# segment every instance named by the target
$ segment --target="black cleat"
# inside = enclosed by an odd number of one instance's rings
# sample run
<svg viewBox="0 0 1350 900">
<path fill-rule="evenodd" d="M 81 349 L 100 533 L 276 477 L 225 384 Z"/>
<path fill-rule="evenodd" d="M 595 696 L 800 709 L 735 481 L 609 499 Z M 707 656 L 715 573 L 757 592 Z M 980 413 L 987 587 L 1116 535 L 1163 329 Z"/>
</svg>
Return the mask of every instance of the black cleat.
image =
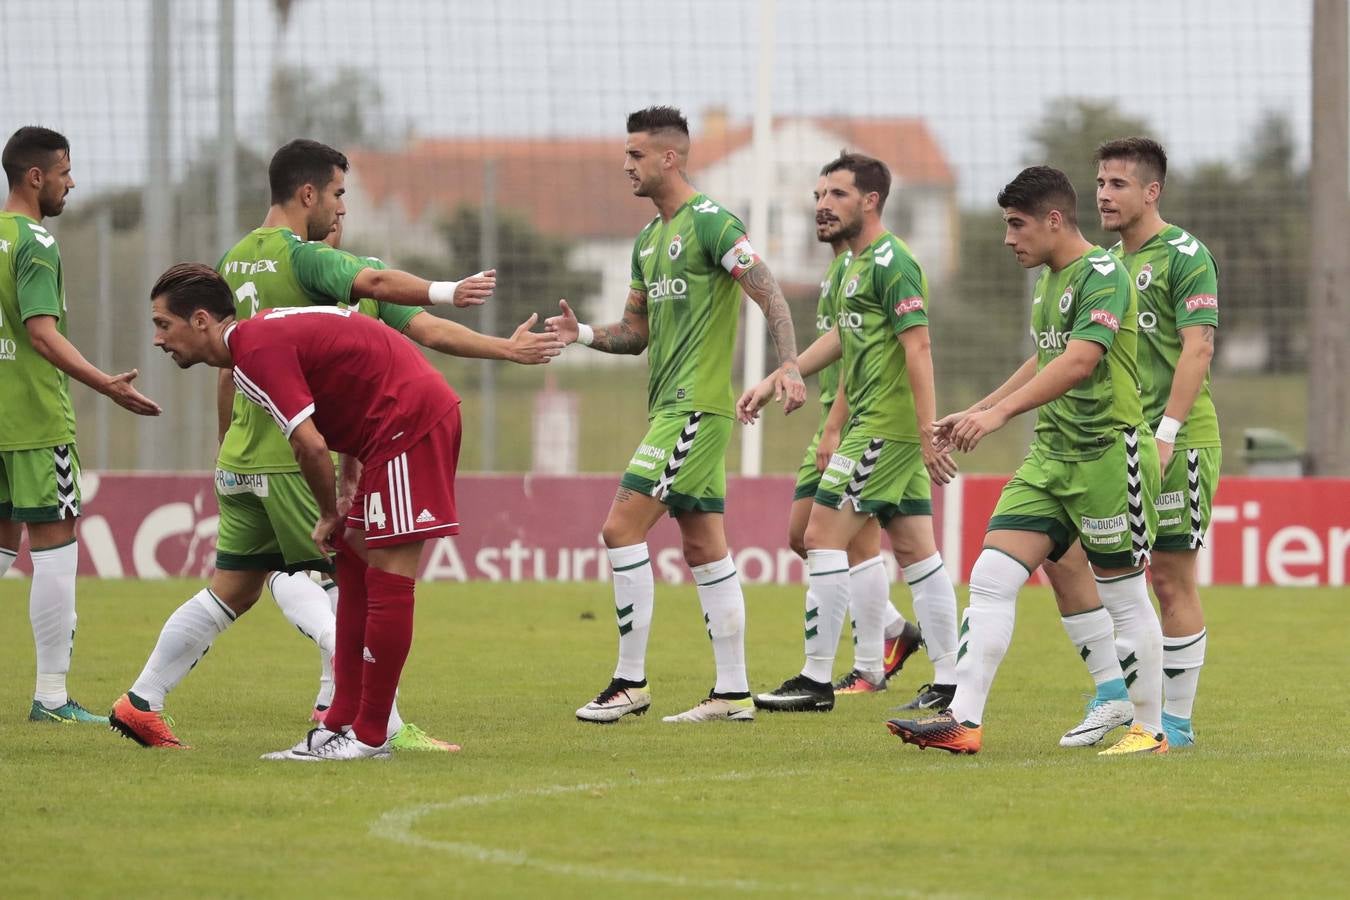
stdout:
<svg viewBox="0 0 1350 900">
<path fill-rule="evenodd" d="M 950 706 L 955 694 L 955 685 L 939 685 L 930 683 L 922 685 L 914 699 L 908 703 L 894 708 L 900 711 L 942 710 Z"/>
<path fill-rule="evenodd" d="M 884 650 L 883 661 L 885 678 L 889 679 L 898 673 L 902 668 L 906 660 L 925 644 L 920 630 L 914 623 L 906 622 L 900 634 L 884 641 Z"/>
<path fill-rule="evenodd" d="M 817 682 L 803 675 L 798 675 L 789 679 L 773 691 L 754 695 L 753 699 L 755 707 L 768 711 L 805 712 L 825 712 L 833 709 L 835 701 L 833 688 L 829 683 Z"/>
</svg>

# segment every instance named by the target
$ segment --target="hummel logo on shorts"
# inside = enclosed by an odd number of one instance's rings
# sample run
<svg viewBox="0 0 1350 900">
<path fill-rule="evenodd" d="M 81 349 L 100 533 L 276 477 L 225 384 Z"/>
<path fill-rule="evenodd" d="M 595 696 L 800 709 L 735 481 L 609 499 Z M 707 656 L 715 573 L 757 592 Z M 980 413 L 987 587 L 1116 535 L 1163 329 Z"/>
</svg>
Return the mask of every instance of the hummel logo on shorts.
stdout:
<svg viewBox="0 0 1350 900">
<path fill-rule="evenodd" d="M 416 519 L 416 524 L 424 524 L 431 523 L 436 521 L 436 517 L 430 513 L 427 509 L 423 509 Z"/>
</svg>

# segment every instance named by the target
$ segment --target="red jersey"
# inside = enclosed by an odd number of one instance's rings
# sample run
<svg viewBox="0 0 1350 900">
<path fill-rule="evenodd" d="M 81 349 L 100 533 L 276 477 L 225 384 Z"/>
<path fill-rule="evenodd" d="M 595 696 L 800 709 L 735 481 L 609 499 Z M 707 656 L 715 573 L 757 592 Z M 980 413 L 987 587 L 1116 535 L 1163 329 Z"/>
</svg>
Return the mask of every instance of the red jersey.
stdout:
<svg viewBox="0 0 1350 900">
<path fill-rule="evenodd" d="M 459 404 L 459 397 L 409 340 L 376 319 L 337 307 L 319 306 L 300 308 L 278 308 L 227 327 L 224 338 L 233 356 L 234 385 L 246 398 L 269 412 L 287 437 L 309 417 L 332 450 L 356 457 L 368 466 L 381 463 L 409 449 Z"/>
</svg>

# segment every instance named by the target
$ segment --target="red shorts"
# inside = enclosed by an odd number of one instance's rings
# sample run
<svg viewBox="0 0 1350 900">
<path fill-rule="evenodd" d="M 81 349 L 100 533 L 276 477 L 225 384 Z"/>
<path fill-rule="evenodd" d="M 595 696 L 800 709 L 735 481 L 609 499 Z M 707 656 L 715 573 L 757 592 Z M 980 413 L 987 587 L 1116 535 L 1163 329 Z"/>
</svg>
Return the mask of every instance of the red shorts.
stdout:
<svg viewBox="0 0 1350 900">
<path fill-rule="evenodd" d="M 347 526 L 364 531 L 366 546 L 389 546 L 414 542 L 459 533 L 454 487 L 461 437 L 459 410 L 457 405 L 443 420 L 405 452 L 385 462 L 363 468 L 356 497 L 347 519 Z"/>
</svg>

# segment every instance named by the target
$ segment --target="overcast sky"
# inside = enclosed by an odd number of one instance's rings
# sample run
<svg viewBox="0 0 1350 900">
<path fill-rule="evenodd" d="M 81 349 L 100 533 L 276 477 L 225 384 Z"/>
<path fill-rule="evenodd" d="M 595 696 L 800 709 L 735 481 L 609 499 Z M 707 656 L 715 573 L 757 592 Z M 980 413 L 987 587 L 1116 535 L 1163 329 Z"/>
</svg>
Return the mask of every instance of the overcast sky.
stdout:
<svg viewBox="0 0 1350 900">
<path fill-rule="evenodd" d="M 1303 155 L 1309 134 L 1309 0 L 1138 0 L 1128 3 L 1087 0 L 830 0 L 777 0 L 773 104 L 774 113 L 925 117 L 956 169 L 964 198 L 983 198 L 1007 181 L 1028 157 L 1027 131 L 1055 97 L 1109 98 L 1152 123 L 1179 167 L 1209 158 L 1234 158 L 1264 111 L 1289 113 Z M 324 72 L 345 64 L 364 67 L 385 91 L 384 121 L 406 122 L 424 135 L 612 135 L 621 142 L 625 112 L 652 102 L 673 102 L 691 113 L 696 130 L 701 111 L 719 105 L 748 120 L 753 111 L 758 31 L 755 0 L 510 0 L 297 0 L 284 41 L 277 41 L 271 0 L 236 0 L 237 108 L 240 133 L 261 143 L 267 80 L 274 56 Z M 143 180 L 146 167 L 149 0 L 3 0 L 0 4 L 0 131 L 39 121 L 64 130 L 73 141 L 77 180 L 84 191 Z M 218 0 L 173 0 L 173 152 L 179 163 L 215 133 L 217 78 L 215 62 Z"/>
</svg>

